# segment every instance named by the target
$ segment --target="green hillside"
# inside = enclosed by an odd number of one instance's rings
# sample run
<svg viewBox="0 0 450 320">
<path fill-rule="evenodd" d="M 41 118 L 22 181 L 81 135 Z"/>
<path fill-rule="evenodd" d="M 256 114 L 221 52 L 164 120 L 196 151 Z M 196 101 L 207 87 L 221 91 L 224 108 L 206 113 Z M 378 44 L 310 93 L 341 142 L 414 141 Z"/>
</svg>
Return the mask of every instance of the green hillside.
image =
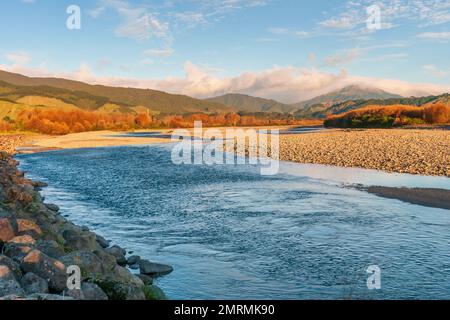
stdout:
<svg viewBox="0 0 450 320">
<path fill-rule="evenodd" d="M 210 113 L 230 111 L 230 108 L 221 104 L 213 102 L 196 99 L 182 95 L 176 95 L 154 90 L 103 86 L 99 85 L 92 85 L 81 82 L 56 78 L 33 78 L 0 70 L 0 81 L 23 87 L 30 87 L 29 90 L 46 95 L 63 95 L 67 99 L 74 99 L 83 105 L 82 109 L 94 110 L 109 102 L 123 106 L 142 106 L 147 108 L 154 112 L 163 113 L 174 113 L 179 114 L 199 112 Z M 86 95 L 86 101 L 83 101 L 82 94 Z M 22 91 L 27 92 L 28 88 L 22 88 Z M 57 89 L 65 89 L 60 91 Z"/>
</svg>

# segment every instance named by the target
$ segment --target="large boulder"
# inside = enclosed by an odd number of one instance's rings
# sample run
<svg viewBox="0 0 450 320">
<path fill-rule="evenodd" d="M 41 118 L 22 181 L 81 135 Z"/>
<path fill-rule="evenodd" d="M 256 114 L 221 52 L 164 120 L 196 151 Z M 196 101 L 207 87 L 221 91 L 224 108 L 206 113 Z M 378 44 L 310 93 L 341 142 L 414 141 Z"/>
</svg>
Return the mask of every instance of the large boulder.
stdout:
<svg viewBox="0 0 450 320">
<path fill-rule="evenodd" d="M 15 261 L 19 263 L 21 263 L 25 256 L 30 253 L 33 249 L 31 246 L 24 245 L 22 244 L 12 243 L 8 243 L 3 247 L 4 254 Z"/>
<path fill-rule="evenodd" d="M 104 248 L 104 249 L 109 247 L 110 245 L 110 241 L 107 240 L 103 237 L 99 235 L 96 235 L 96 239 L 99 245 L 103 248 Z"/>
<path fill-rule="evenodd" d="M 113 247 L 105 249 L 106 252 L 111 255 L 115 257 L 117 264 L 121 265 L 119 266 L 124 266 L 127 264 L 127 260 L 125 256 L 126 252 L 126 251 L 118 246 L 113 246 Z"/>
<path fill-rule="evenodd" d="M 46 208 L 56 213 L 60 211 L 60 210 L 59 206 L 58 206 L 54 204 L 45 204 Z"/>
<path fill-rule="evenodd" d="M 85 282 L 81 284 L 81 289 L 79 290 L 75 289 L 66 291 L 66 295 L 72 297 L 76 300 L 100 301 L 107 300 L 108 300 L 108 297 L 102 289 L 97 285 L 93 283 L 89 283 Z"/>
<path fill-rule="evenodd" d="M 32 237 L 29 235 L 24 235 L 22 236 L 17 236 L 8 241 L 8 243 L 20 244 L 23 245 L 30 246 L 30 247 L 35 245 L 36 244 L 36 240 Z"/>
<path fill-rule="evenodd" d="M 7 242 L 13 238 L 15 237 L 15 232 L 12 224 L 10 220 L 6 218 L 0 218 L 0 243 L 3 242 Z"/>
<path fill-rule="evenodd" d="M 13 272 L 6 266 L 0 266 L 0 297 L 3 297 L 11 295 L 16 295 L 20 296 L 24 295 L 24 292 L 20 285 L 17 281 Z"/>
<path fill-rule="evenodd" d="M 65 255 L 64 249 L 56 241 L 52 240 L 39 240 L 38 242 L 37 240 L 36 248 L 47 255 L 55 259 L 59 259 L 61 257 Z"/>
<path fill-rule="evenodd" d="M 144 288 L 147 301 L 148 300 L 168 300 L 167 296 L 166 295 L 162 289 L 155 285 L 149 285 Z"/>
<path fill-rule="evenodd" d="M 107 253 L 102 249 L 98 249 L 100 250 L 95 250 L 93 253 L 98 256 L 102 264 L 102 272 L 106 274 L 112 273 L 117 264 L 116 258 L 113 256 Z"/>
<path fill-rule="evenodd" d="M 148 275 L 155 277 L 161 276 L 169 274 L 173 272 L 173 268 L 171 266 L 163 264 L 155 263 L 151 262 L 147 260 L 140 260 L 139 265 L 141 274 Z"/>
<path fill-rule="evenodd" d="M 141 257 L 137 255 L 133 255 L 133 256 L 128 257 L 127 261 L 127 265 L 131 266 L 135 265 L 139 263 L 141 259 Z"/>
<path fill-rule="evenodd" d="M 22 272 L 20 269 L 20 265 L 16 262 L 10 258 L 4 255 L 1 255 L 0 253 L 0 266 L 4 266 L 8 267 L 14 274 L 17 281 L 18 280 L 22 277 Z"/>
<path fill-rule="evenodd" d="M 31 272 L 44 279 L 48 282 L 50 290 L 57 292 L 62 292 L 66 288 L 67 284 L 67 279 L 66 268 L 64 264 L 60 261 L 54 259 L 46 255 L 38 250 L 33 250 L 24 258 L 21 264 L 21 269 L 25 272 Z"/>
<path fill-rule="evenodd" d="M 107 295 L 110 300 L 144 300 L 146 299 L 144 290 L 145 286 L 143 282 L 137 277 L 131 274 L 127 269 L 117 265 L 116 266 L 111 274 L 100 278 L 90 280 L 99 286 Z"/>
<path fill-rule="evenodd" d="M 71 229 L 63 231 L 62 235 L 65 241 L 65 246 L 70 249 L 75 250 L 87 250 L 91 251 L 95 250 L 100 247 L 96 240 L 96 235 L 91 232 L 86 232 L 81 230 Z"/>
<path fill-rule="evenodd" d="M 44 294 L 49 293 L 49 289 L 47 281 L 38 276 L 33 273 L 28 273 L 23 276 L 23 277 L 20 282 L 22 287 L 28 295 L 33 294 L 40 293 Z"/>
<path fill-rule="evenodd" d="M 77 266 L 80 268 L 83 279 L 92 278 L 96 277 L 101 274 L 103 270 L 102 266 L 102 262 L 97 255 L 91 252 L 87 251 L 76 251 L 64 256 L 60 258 L 61 262 L 67 267 L 73 265 Z"/>
<path fill-rule="evenodd" d="M 19 236 L 29 235 L 35 239 L 39 239 L 42 235 L 42 231 L 40 227 L 34 222 L 30 220 L 22 219 L 17 219 L 18 233 Z"/>
</svg>

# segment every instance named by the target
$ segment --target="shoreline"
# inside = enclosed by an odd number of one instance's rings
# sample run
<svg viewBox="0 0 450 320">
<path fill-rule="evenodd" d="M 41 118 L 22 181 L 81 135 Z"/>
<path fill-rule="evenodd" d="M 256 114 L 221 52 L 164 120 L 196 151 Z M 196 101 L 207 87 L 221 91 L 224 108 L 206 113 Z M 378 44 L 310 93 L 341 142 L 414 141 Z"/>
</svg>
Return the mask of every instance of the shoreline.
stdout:
<svg viewBox="0 0 450 320">
<path fill-rule="evenodd" d="M 435 208 L 450 210 L 450 190 L 429 188 L 398 188 L 392 187 L 373 186 L 366 188 L 360 188 L 369 193 L 385 198 L 398 200 L 412 204 Z"/>
<path fill-rule="evenodd" d="M 167 298 L 162 290 L 154 284 L 154 279 L 169 274 L 174 270 L 171 266 L 155 263 L 135 255 L 127 256 L 127 251 L 119 246 L 111 245 L 109 241 L 85 227 L 76 225 L 62 216 L 57 205 L 45 203 L 39 191 L 48 185 L 25 178 L 24 173 L 18 170 L 19 162 L 13 159 L 11 154 L 0 152 L 0 300 L 166 300 Z M 69 288 L 71 274 L 67 271 L 74 266 L 78 267 L 80 272 L 80 288 Z M 128 269 L 139 269 L 141 274 L 135 275 Z"/>
</svg>

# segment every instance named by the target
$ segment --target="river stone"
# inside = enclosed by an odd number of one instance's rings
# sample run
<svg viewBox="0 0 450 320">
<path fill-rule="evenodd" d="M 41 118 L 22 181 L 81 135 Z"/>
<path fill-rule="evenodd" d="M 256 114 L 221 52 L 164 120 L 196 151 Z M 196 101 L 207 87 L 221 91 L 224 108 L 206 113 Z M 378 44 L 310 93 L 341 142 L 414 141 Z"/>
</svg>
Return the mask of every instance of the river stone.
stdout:
<svg viewBox="0 0 450 320">
<path fill-rule="evenodd" d="M 57 242 L 53 240 L 39 240 L 36 245 L 36 248 L 44 253 L 50 257 L 57 259 L 65 255 L 64 249 Z"/>
<path fill-rule="evenodd" d="M 54 204 L 45 204 L 46 208 L 52 211 L 57 213 L 57 212 L 61 211 L 60 210 L 59 206 L 58 206 Z"/>
<path fill-rule="evenodd" d="M 49 285 L 49 289 L 58 292 L 62 292 L 66 288 L 67 282 L 66 266 L 60 261 L 54 259 L 46 255 L 38 250 L 33 250 L 24 258 L 21 264 L 21 269 L 25 272 L 29 272 L 33 273 L 47 281 Z"/>
<path fill-rule="evenodd" d="M 20 295 L 18 296 L 24 295 L 24 292 L 20 285 L 17 281 L 13 272 L 6 266 L 0 266 L 0 297 L 2 297 L 10 295 Z"/>
<path fill-rule="evenodd" d="M 22 236 L 18 236 L 8 241 L 8 243 L 12 243 L 25 245 L 30 246 L 30 247 L 35 245 L 36 244 L 36 240 L 32 237 L 29 235 L 24 235 Z"/>
<path fill-rule="evenodd" d="M 22 276 L 22 272 L 20 269 L 20 268 L 19 264 L 10 258 L 4 255 L 0 255 L 0 266 L 5 266 L 9 268 L 15 275 L 15 277 L 18 281 Z"/>
<path fill-rule="evenodd" d="M 125 256 L 126 253 L 127 252 L 118 246 L 113 246 L 113 247 L 105 249 L 106 252 L 111 255 L 115 257 L 117 262 L 120 266 L 124 266 L 127 264 L 127 260 Z"/>
<path fill-rule="evenodd" d="M 99 250 L 95 250 L 93 253 L 97 255 L 99 258 L 102 264 L 102 272 L 108 274 L 112 272 L 117 264 L 116 259 L 115 257 L 105 252 L 105 251 L 101 249 Z"/>
<path fill-rule="evenodd" d="M 137 277 L 141 279 L 143 281 L 144 285 L 148 286 L 149 285 L 153 285 L 154 280 L 153 279 L 153 278 L 147 275 L 141 274 L 137 275 Z"/>
<path fill-rule="evenodd" d="M 135 255 L 128 257 L 127 262 L 127 264 L 131 266 L 133 265 L 137 265 L 141 259 L 141 257 L 136 255 Z"/>
<path fill-rule="evenodd" d="M 98 243 L 101 247 L 105 249 L 109 247 L 110 245 L 110 241 L 107 240 L 103 237 L 99 235 L 96 235 L 96 239 Z"/>
<path fill-rule="evenodd" d="M 15 233 L 12 225 L 9 219 L 5 218 L 0 218 L 0 242 L 6 242 L 10 240 L 15 237 Z"/>
<path fill-rule="evenodd" d="M 168 300 L 167 296 L 166 295 L 163 291 L 162 289 L 155 285 L 149 285 L 145 287 L 146 298 L 149 300 Z"/>
<path fill-rule="evenodd" d="M 92 251 L 98 248 L 99 244 L 98 246 L 96 239 L 95 234 L 88 232 L 78 231 L 71 229 L 63 231 L 62 235 L 65 240 L 65 246 L 73 250 L 88 250 Z"/>
<path fill-rule="evenodd" d="M 44 294 L 49 293 L 48 283 L 45 280 L 38 276 L 33 273 L 28 273 L 23 276 L 23 277 L 20 282 L 23 288 L 27 294 L 43 293 Z"/>
<path fill-rule="evenodd" d="M 4 246 L 4 254 L 15 261 L 19 263 L 21 263 L 25 256 L 30 253 L 33 249 L 32 247 L 20 244 L 13 243 L 9 243 Z"/>
<path fill-rule="evenodd" d="M 97 301 L 108 300 L 108 297 L 102 289 L 97 285 L 93 283 L 89 283 L 85 282 L 86 283 L 82 283 L 81 287 L 84 297 L 85 300 L 93 301 Z"/>
<path fill-rule="evenodd" d="M 76 251 L 64 256 L 60 258 L 61 262 L 68 267 L 73 265 L 78 266 L 81 270 L 82 275 L 83 279 L 92 278 L 102 273 L 103 269 L 102 267 L 102 263 L 98 256 L 91 252 L 87 251 Z"/>
<path fill-rule="evenodd" d="M 169 274 L 173 272 L 173 268 L 171 266 L 157 263 L 154 263 L 147 260 L 141 260 L 139 263 L 140 269 L 140 273 L 142 274 L 154 276 L 160 276 Z"/>
<path fill-rule="evenodd" d="M 18 234 L 19 236 L 28 235 L 36 239 L 40 238 L 42 234 L 42 230 L 41 229 L 37 224 L 30 220 L 22 219 L 17 219 L 18 230 Z"/>
</svg>

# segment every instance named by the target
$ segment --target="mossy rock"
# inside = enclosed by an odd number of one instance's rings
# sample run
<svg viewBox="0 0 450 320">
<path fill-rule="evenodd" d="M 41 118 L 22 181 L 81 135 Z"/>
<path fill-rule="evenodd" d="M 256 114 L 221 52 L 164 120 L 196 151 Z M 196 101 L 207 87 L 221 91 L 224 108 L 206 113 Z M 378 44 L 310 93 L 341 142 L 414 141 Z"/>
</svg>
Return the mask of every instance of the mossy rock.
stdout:
<svg viewBox="0 0 450 320">
<path fill-rule="evenodd" d="M 144 289 L 144 293 L 146 297 L 147 300 L 168 300 L 168 298 L 161 288 L 155 285 L 146 285 Z"/>
</svg>

